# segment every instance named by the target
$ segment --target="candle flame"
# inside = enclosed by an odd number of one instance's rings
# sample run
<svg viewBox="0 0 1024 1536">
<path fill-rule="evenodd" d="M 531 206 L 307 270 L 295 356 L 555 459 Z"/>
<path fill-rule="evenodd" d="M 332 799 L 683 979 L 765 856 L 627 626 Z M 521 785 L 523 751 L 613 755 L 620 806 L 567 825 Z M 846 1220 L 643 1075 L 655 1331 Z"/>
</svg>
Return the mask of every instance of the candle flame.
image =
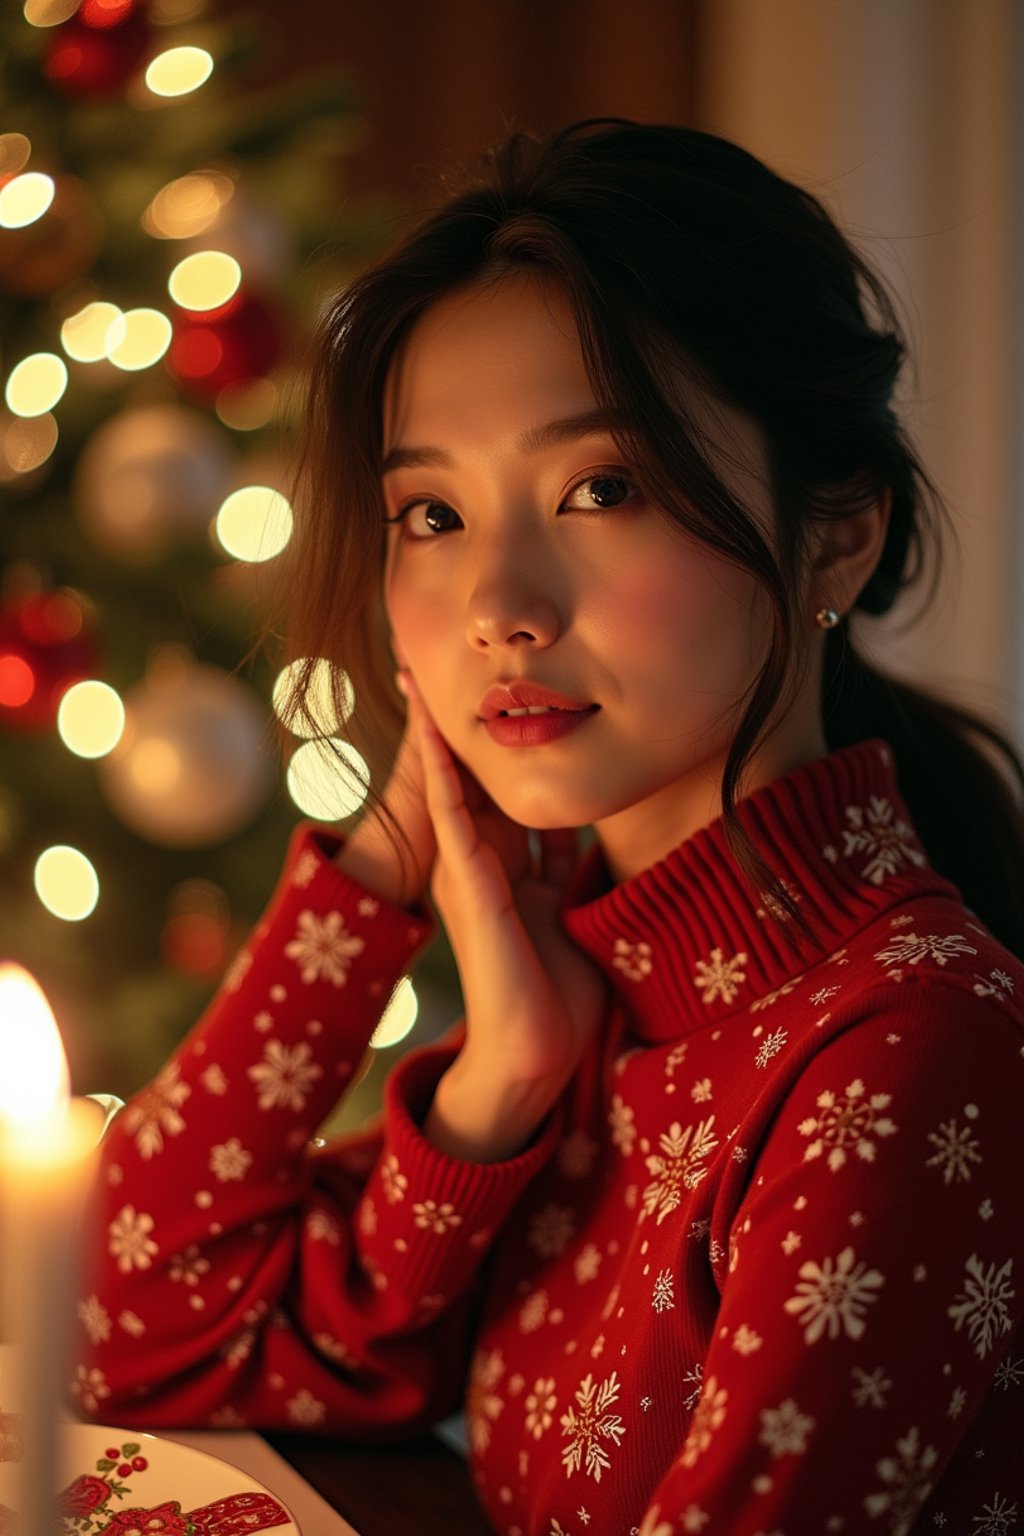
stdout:
<svg viewBox="0 0 1024 1536">
<path fill-rule="evenodd" d="M 0 967 L 0 1119 L 13 1129 L 32 1130 L 52 1119 L 67 1105 L 70 1091 L 68 1067 L 57 1025 L 44 994 L 32 976 L 19 965 L 4 962 Z"/>
</svg>

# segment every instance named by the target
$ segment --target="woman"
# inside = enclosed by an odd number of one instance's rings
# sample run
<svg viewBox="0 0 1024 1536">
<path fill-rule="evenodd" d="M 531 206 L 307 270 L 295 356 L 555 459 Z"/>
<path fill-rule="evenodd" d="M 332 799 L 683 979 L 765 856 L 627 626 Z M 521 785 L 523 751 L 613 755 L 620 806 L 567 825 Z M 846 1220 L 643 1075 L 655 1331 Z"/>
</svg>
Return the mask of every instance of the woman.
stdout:
<svg viewBox="0 0 1024 1536">
<path fill-rule="evenodd" d="M 1024 1495 L 1016 1407 L 1024 1391 L 1017 1113 L 1024 1080 L 1024 817 L 1003 773 L 968 737 L 986 737 L 1024 785 L 1015 750 L 989 725 L 867 667 L 845 634 L 850 611 L 884 612 L 917 573 L 934 496 L 890 406 L 903 351 L 886 295 L 816 202 L 731 144 L 694 131 L 599 120 L 538 140 L 518 135 L 338 301 L 324 323 L 312 379 L 294 634 L 297 655 L 329 654 L 356 684 L 358 741 L 368 752 L 407 709 L 392 774 L 351 836 L 301 828 L 271 908 L 192 1036 L 110 1128 L 95 1278 L 79 1309 L 88 1339 L 76 1390 L 87 1412 L 145 1423 L 304 1425 L 350 1438 L 404 1434 L 466 1404 L 477 1489 L 495 1528 L 512 1536 L 1013 1529 Z M 406 1057 L 390 1076 L 382 1128 L 311 1151 L 310 1139 L 350 1077 L 392 987 L 430 934 L 429 891 L 458 961 L 466 1021 L 454 1040 Z M 590 825 L 596 843 L 578 860 L 576 831 Z"/>
</svg>

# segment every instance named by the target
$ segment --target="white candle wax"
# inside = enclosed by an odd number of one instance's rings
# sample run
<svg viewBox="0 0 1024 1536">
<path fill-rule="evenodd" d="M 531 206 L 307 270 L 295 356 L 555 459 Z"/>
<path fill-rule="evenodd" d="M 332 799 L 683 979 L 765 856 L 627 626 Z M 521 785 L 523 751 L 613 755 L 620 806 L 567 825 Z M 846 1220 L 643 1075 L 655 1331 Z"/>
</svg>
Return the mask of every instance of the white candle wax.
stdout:
<svg viewBox="0 0 1024 1536">
<path fill-rule="evenodd" d="M 94 1175 L 97 1127 L 94 1106 L 69 1102 L 67 1065 L 56 1024 L 40 988 L 21 967 L 0 964 L 0 1256 L 4 1280 L 2 1334 L 13 1347 L 13 1380 L 2 1382 L 2 1409 L 21 1413 L 23 1449 L 18 1478 L 19 1536 L 53 1536 L 58 1473 L 60 1415 L 63 1402 L 81 1223 Z"/>
</svg>

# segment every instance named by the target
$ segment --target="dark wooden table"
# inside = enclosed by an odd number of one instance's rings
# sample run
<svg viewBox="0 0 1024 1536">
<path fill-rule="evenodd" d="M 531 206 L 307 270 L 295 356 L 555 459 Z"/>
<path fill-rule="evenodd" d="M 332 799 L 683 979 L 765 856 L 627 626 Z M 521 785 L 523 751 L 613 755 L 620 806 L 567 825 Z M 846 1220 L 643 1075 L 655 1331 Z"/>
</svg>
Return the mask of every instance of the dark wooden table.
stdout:
<svg viewBox="0 0 1024 1536">
<path fill-rule="evenodd" d="M 391 1445 L 356 1445 L 308 1435 L 274 1433 L 265 1436 L 273 1448 L 291 1464 L 335 1510 L 351 1523 L 360 1536 L 466 1536 L 495 1536 L 478 1505 L 466 1461 L 433 1435 Z"/>
</svg>

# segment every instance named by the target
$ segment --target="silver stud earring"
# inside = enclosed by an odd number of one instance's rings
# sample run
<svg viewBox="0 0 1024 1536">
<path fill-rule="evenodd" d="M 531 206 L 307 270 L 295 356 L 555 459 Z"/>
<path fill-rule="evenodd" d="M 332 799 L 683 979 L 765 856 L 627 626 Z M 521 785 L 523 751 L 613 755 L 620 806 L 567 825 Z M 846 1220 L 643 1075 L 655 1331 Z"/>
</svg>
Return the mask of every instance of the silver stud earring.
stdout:
<svg viewBox="0 0 1024 1536">
<path fill-rule="evenodd" d="M 841 616 L 837 610 L 829 607 L 823 607 L 815 614 L 815 621 L 822 629 L 833 629 L 840 621 Z"/>
</svg>

